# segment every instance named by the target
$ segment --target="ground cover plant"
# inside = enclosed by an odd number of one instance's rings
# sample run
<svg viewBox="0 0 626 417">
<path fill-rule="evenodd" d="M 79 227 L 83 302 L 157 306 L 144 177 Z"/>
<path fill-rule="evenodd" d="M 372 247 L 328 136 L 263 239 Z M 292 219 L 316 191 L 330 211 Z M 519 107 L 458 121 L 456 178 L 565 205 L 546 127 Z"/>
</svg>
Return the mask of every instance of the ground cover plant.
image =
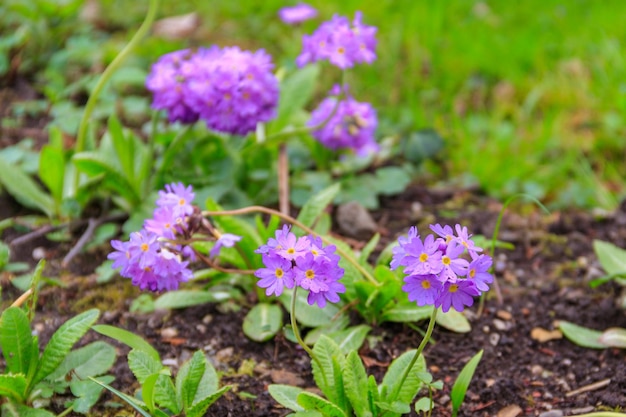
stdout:
<svg viewBox="0 0 626 417">
<path fill-rule="evenodd" d="M 624 402 L 623 250 L 626 235 L 620 201 L 623 191 L 621 124 L 619 27 L 598 34 L 586 20 L 610 27 L 616 16 L 588 4 L 507 6 L 498 2 L 436 5 L 388 3 L 288 5 L 271 2 L 212 6 L 152 1 L 119 11 L 117 2 L 8 2 L 0 6 L 2 27 L 16 34 L 1 38 L 0 73 L 9 104 L 2 108 L 0 175 L 3 244 L 0 253 L 4 302 L 0 326 L 3 374 L 0 383 L 3 415 L 233 415 L 543 415 L 621 416 Z M 524 199 L 557 211 L 541 216 L 538 207 L 510 203 Z M 545 25 L 558 27 L 548 35 L 537 35 Z M 562 33 L 571 34 L 572 44 L 558 42 Z M 467 41 L 470 31 L 484 46 Z M 45 257 L 32 272 L 17 276 Z M 492 59 L 504 49 L 507 58 Z"/>
</svg>

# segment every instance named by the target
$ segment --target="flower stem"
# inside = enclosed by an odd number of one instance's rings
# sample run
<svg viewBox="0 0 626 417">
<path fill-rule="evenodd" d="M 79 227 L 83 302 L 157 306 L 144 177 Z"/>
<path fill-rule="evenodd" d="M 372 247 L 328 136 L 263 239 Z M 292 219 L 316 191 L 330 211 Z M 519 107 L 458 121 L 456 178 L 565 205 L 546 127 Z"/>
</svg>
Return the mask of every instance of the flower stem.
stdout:
<svg viewBox="0 0 626 417">
<path fill-rule="evenodd" d="M 279 205 L 280 212 L 288 216 L 290 211 L 289 198 L 289 163 L 287 151 L 287 142 L 280 142 L 278 150 L 278 183 Z"/>
<path fill-rule="evenodd" d="M 102 74 L 90 95 L 86 104 L 84 112 L 79 125 L 75 146 L 75 153 L 83 152 L 85 146 L 87 129 L 90 117 L 95 107 L 98 97 L 113 74 L 121 65 L 148 31 L 155 18 L 159 0 L 150 0 L 149 7 L 145 18 L 138 30 L 129 42 L 107 67 Z M 77 170 L 74 180 L 74 187 L 78 188 L 79 174 Z"/>
<path fill-rule="evenodd" d="M 278 216 L 280 218 L 300 228 L 306 232 L 315 236 L 319 236 L 325 244 L 333 244 L 328 239 L 320 235 L 294 218 L 279 211 L 261 206 L 250 206 L 241 209 L 217 211 L 203 211 L 201 215 L 206 216 L 242 215 L 257 212 Z M 350 255 L 338 247 L 336 249 L 339 254 L 349 262 L 369 281 L 377 287 L 381 285 L 371 274 Z"/>
</svg>

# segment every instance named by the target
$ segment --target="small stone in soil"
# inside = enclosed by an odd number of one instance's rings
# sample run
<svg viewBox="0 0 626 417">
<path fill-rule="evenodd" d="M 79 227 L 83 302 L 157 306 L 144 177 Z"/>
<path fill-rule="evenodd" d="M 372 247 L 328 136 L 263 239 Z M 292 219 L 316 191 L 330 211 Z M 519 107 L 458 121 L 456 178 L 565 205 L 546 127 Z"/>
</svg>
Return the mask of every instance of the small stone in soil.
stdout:
<svg viewBox="0 0 626 417">
<path fill-rule="evenodd" d="M 538 417 L 563 417 L 564 414 L 562 410 L 554 409 L 556 410 L 552 410 L 541 413 Z"/>
<path fill-rule="evenodd" d="M 519 416 L 522 412 L 523 410 L 517 405 L 510 405 L 506 407 L 497 412 L 497 417 L 515 417 Z"/>
</svg>

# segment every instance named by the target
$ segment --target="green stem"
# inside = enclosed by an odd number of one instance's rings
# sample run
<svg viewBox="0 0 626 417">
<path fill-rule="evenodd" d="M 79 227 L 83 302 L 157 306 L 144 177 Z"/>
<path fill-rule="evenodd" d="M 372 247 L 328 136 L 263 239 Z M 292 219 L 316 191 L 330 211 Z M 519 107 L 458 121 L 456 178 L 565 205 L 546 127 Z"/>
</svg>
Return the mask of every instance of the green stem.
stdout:
<svg viewBox="0 0 626 417">
<path fill-rule="evenodd" d="M 203 211 L 202 215 L 206 217 L 211 216 L 240 215 L 258 212 L 277 216 L 298 227 L 312 235 L 320 237 L 325 244 L 333 244 L 328 239 L 320 235 L 294 218 L 276 210 L 261 206 L 251 206 L 234 210 L 212 211 Z M 381 285 L 373 276 L 350 255 L 338 247 L 336 247 L 337 252 L 355 267 L 365 278 L 377 287 Z"/>
<path fill-rule="evenodd" d="M 78 153 L 83 151 L 85 147 L 87 127 L 92 113 L 95 107 L 98 97 L 113 74 L 121 65 L 148 31 L 155 18 L 159 0 L 150 0 L 148 11 L 143 22 L 135 34 L 129 42 L 108 66 L 104 71 L 90 95 L 86 104 L 84 112 L 79 125 L 74 152 Z M 74 180 L 74 184 L 77 189 L 79 179 L 79 175 L 77 171 Z"/>
</svg>

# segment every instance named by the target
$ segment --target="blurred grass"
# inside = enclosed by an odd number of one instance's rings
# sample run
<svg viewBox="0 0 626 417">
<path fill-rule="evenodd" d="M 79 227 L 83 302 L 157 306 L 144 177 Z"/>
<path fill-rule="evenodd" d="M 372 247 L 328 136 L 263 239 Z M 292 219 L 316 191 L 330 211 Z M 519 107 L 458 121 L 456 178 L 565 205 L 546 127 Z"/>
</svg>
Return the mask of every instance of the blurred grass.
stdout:
<svg viewBox="0 0 626 417">
<path fill-rule="evenodd" d="M 490 194 L 501 198 L 516 192 L 527 192 L 556 206 L 614 207 L 625 192 L 626 165 L 624 161 L 625 141 L 626 79 L 624 53 L 626 2 L 619 0 L 596 1 L 586 0 L 469 1 L 383 0 L 368 2 L 349 0 L 338 2 L 310 0 L 325 21 L 335 13 L 352 16 L 356 10 L 363 10 L 365 23 L 379 27 L 378 60 L 371 65 L 354 68 L 349 77 L 356 99 L 373 102 L 383 120 L 380 135 L 405 134 L 420 128 L 435 127 L 446 139 L 446 151 L 442 161 L 429 165 L 436 172 L 445 172 L 462 184 L 478 184 Z M 213 1 L 163 0 L 161 17 L 198 11 L 202 19 L 202 29 L 189 42 L 169 43 L 147 42 L 144 57 L 152 59 L 169 49 L 188 45 L 235 44 L 251 49 L 263 48 L 276 57 L 279 65 L 293 67 L 292 60 L 299 51 L 300 33 L 311 33 L 321 20 L 307 22 L 300 31 L 280 23 L 276 14 L 279 8 L 294 3 L 272 0 Z M 117 24 L 129 28 L 136 26 L 144 12 L 142 3 L 122 0 L 104 1 L 106 16 Z M 335 76 L 336 72 L 327 66 L 326 73 Z"/>
</svg>

